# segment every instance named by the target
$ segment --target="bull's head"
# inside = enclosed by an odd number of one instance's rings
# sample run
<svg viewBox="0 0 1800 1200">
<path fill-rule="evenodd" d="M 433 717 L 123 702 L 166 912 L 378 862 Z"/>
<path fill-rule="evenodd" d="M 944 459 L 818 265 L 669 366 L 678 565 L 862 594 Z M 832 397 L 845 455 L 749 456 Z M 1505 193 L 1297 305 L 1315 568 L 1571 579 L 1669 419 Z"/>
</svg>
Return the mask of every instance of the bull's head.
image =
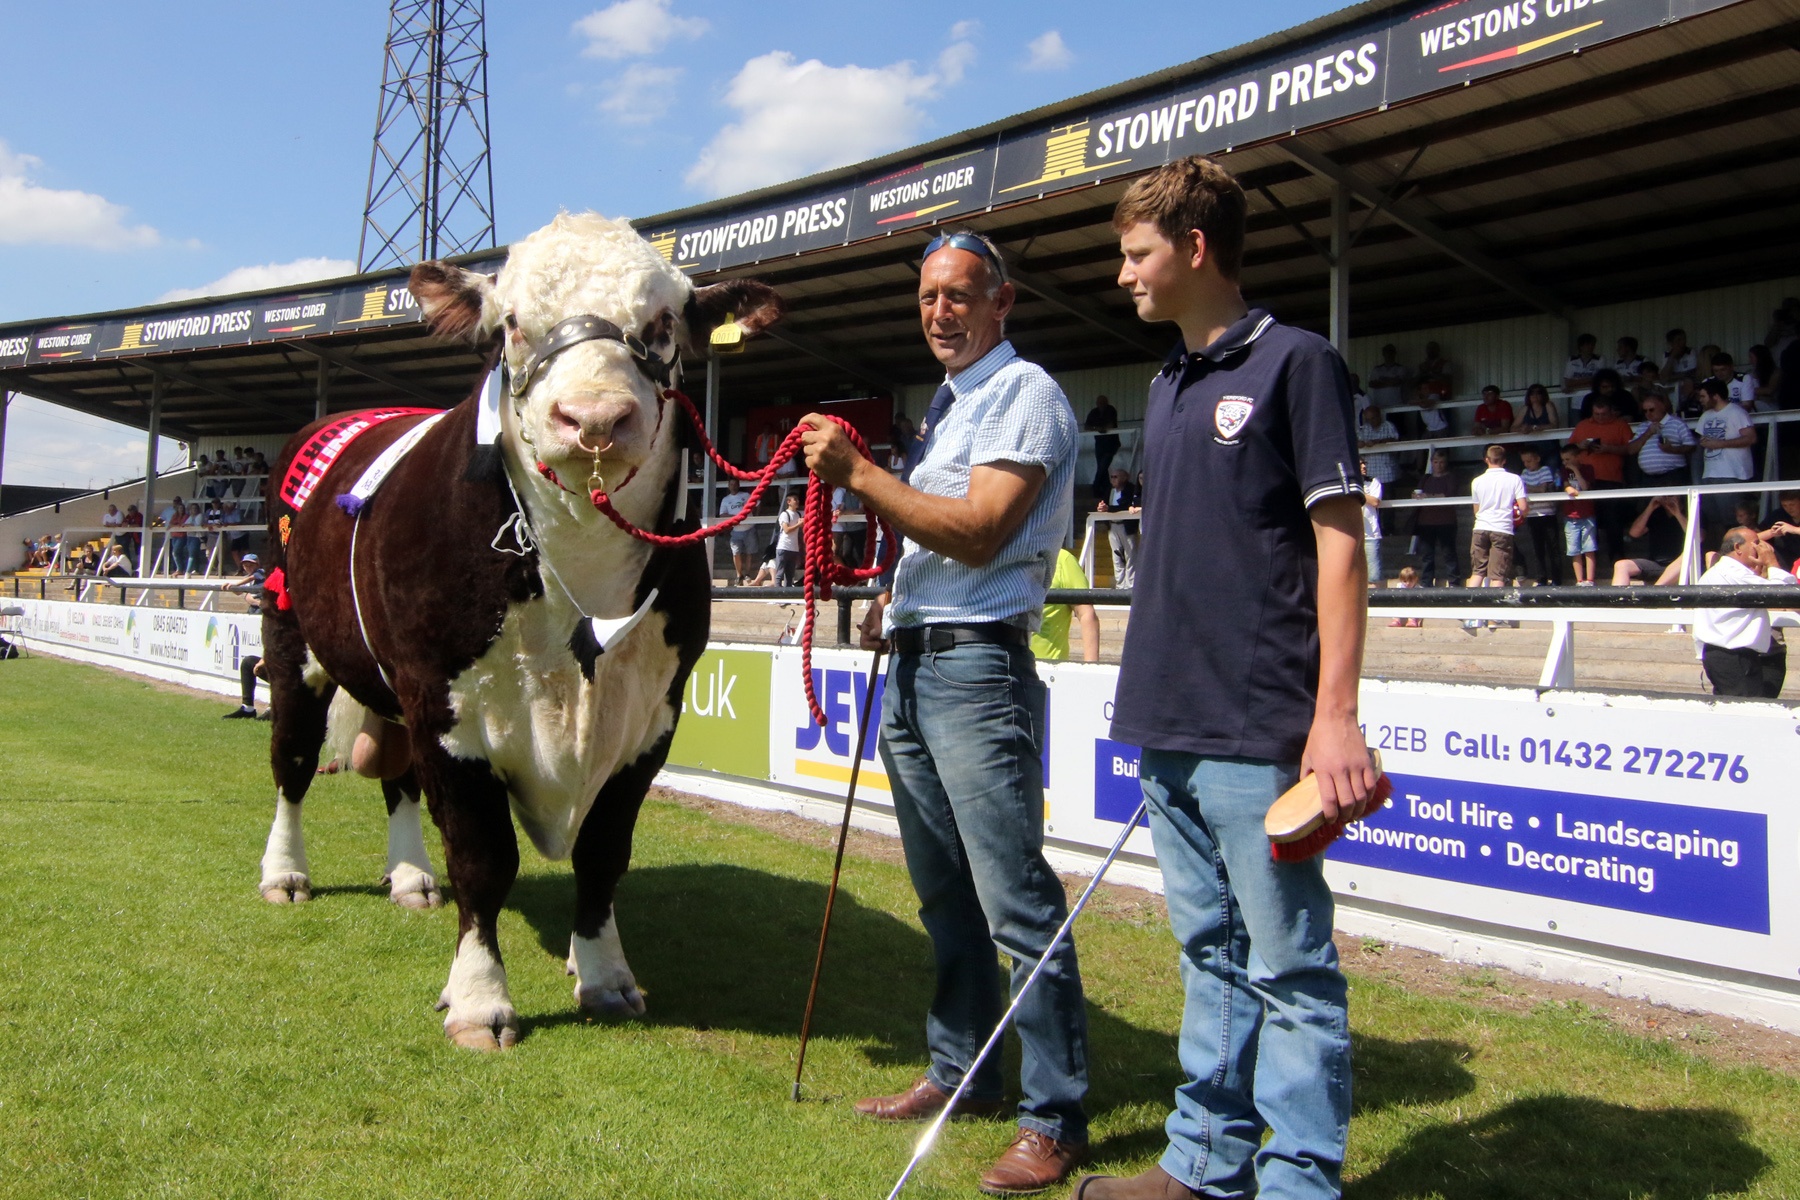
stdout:
<svg viewBox="0 0 1800 1200">
<path fill-rule="evenodd" d="M 697 289 L 624 221 L 566 213 L 513 246 L 497 279 L 438 261 L 421 263 L 412 270 L 410 287 L 434 333 L 481 343 L 504 330 L 504 353 L 516 389 L 507 423 L 542 461 L 573 482 L 585 479 L 598 454 L 606 478 L 616 480 L 674 444 L 673 420 L 660 414 L 662 382 L 679 351 L 702 355 L 712 330 L 733 315 L 752 334 L 779 320 L 783 306 L 771 287 L 754 281 L 736 280 Z M 579 336 L 568 337 L 563 322 L 578 317 L 599 318 Z"/>
</svg>

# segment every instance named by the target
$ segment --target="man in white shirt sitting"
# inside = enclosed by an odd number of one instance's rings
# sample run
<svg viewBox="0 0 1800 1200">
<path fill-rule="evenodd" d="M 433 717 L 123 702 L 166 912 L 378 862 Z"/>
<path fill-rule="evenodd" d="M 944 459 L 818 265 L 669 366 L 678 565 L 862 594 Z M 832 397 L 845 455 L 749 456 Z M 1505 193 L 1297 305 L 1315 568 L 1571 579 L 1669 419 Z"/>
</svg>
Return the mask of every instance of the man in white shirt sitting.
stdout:
<svg viewBox="0 0 1800 1200">
<path fill-rule="evenodd" d="M 1700 643 L 1703 668 L 1717 696 L 1773 699 L 1779 697 L 1785 677 L 1785 645 L 1773 630 L 1768 611 L 1760 608 L 1700 609 L 1695 625 L 1695 639 Z M 1755 529 L 1736 527 L 1725 532 L 1717 561 L 1699 578 L 1699 584 L 1743 587 L 1773 583 L 1796 584 L 1796 577 L 1777 567 L 1773 547 L 1762 541 Z"/>
</svg>

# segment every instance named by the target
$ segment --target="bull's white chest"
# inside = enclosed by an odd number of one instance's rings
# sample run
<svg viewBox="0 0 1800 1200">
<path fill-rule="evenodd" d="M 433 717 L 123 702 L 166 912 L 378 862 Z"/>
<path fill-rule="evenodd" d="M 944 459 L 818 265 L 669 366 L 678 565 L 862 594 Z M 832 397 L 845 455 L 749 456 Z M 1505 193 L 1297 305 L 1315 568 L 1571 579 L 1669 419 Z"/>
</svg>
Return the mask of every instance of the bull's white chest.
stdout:
<svg viewBox="0 0 1800 1200">
<path fill-rule="evenodd" d="M 654 610 L 596 659 L 591 683 L 567 645 L 577 617 L 569 607 L 541 598 L 509 607 L 498 639 L 477 662 L 451 682 L 450 697 L 457 724 L 442 738 L 444 747 L 457 757 L 486 759 L 508 788 L 514 814 L 537 849 L 548 859 L 566 858 L 599 789 L 620 768 L 635 760 L 673 727 L 676 714 L 666 697 L 679 665 L 678 652 L 665 641 L 666 617 Z"/>
</svg>

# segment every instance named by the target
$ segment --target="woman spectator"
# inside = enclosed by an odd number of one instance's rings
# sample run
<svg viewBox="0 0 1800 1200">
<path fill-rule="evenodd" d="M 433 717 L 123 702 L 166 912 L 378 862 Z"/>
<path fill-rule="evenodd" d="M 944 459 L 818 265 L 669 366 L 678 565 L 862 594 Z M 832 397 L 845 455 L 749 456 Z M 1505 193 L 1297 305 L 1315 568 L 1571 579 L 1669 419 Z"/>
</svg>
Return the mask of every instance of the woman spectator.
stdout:
<svg viewBox="0 0 1800 1200">
<path fill-rule="evenodd" d="M 174 504 L 168 521 L 169 535 L 169 573 L 187 575 L 194 571 L 194 562 L 200 555 L 201 538 L 183 532 L 194 524 L 199 512 L 191 514 L 183 500 L 177 499 Z"/>
<path fill-rule="evenodd" d="M 1534 383 L 1528 386 L 1520 411 L 1511 428 L 1512 433 L 1533 433 L 1555 428 L 1559 425 L 1558 414 L 1552 406 L 1548 390 L 1545 385 Z"/>
<path fill-rule="evenodd" d="M 780 586 L 788 587 L 797 586 L 801 559 L 801 530 L 803 522 L 801 493 L 794 491 L 786 496 L 784 508 L 779 515 L 779 534 L 777 542 L 777 581 Z"/>
</svg>

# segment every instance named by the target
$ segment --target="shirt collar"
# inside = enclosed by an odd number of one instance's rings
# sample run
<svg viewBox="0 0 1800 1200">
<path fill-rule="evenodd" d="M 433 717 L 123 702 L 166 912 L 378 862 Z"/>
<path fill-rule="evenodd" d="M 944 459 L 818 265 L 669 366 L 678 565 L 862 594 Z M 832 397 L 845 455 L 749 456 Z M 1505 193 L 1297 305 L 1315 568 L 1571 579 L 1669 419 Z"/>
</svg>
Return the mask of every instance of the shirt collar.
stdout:
<svg viewBox="0 0 1800 1200">
<path fill-rule="evenodd" d="M 1221 363 L 1228 357 L 1245 349 L 1276 323 L 1273 316 L 1261 308 L 1252 308 L 1241 318 L 1230 326 L 1209 345 L 1196 353 L 1190 355 L 1184 339 L 1178 339 L 1175 347 L 1165 361 L 1165 369 L 1178 369 L 1186 360 L 1203 359 L 1216 365 Z"/>
<path fill-rule="evenodd" d="M 1016 358 L 1017 354 L 1009 340 L 1003 339 L 981 358 L 954 376 L 947 376 L 946 381 L 959 400 L 978 388 L 1002 368 Z"/>
</svg>

